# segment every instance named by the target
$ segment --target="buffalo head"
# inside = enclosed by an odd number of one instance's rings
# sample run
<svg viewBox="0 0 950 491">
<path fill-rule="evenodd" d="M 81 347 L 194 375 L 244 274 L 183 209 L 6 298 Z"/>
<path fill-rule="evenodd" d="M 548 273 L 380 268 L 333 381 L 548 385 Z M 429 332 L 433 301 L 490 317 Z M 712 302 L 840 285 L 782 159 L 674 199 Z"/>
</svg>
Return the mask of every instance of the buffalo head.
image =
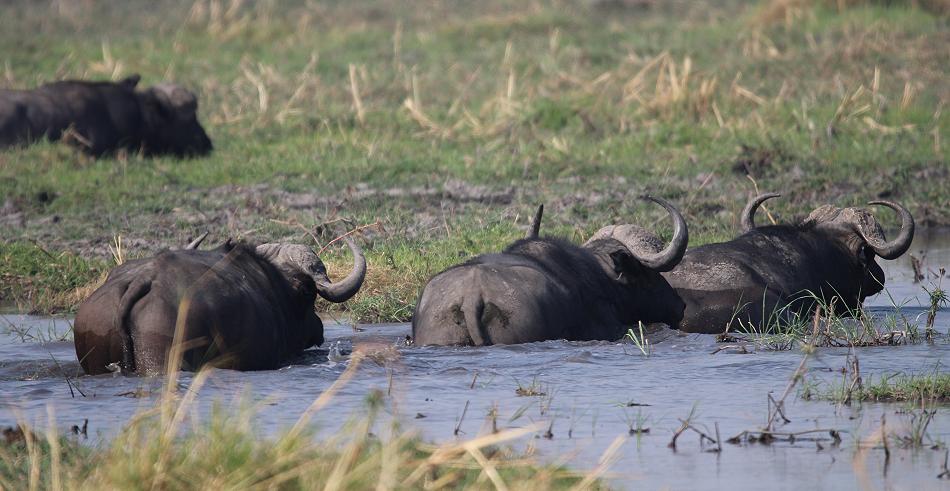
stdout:
<svg viewBox="0 0 950 491">
<path fill-rule="evenodd" d="M 147 154 L 170 153 L 180 157 L 209 154 L 213 148 L 211 141 L 197 119 L 197 98 L 194 93 L 182 86 L 170 83 L 161 83 L 147 89 L 141 93 L 146 129 L 143 143 Z"/>
<path fill-rule="evenodd" d="M 829 238 L 847 259 L 846 264 L 836 265 L 847 269 L 846 278 L 861 278 L 857 281 L 840 282 L 835 286 L 839 296 L 847 301 L 853 298 L 857 303 L 847 306 L 854 309 L 867 297 L 882 291 L 885 280 L 883 271 L 875 260 L 875 256 L 890 260 L 895 259 L 905 253 L 912 243 L 916 223 L 909 211 L 898 203 L 886 201 L 870 201 L 868 205 L 881 205 L 896 211 L 901 217 L 901 227 L 897 237 L 888 243 L 881 226 L 869 210 L 857 207 L 840 208 L 832 205 L 824 205 L 811 212 L 802 224 L 803 230 L 813 230 L 820 233 L 822 237 Z M 747 232 L 755 228 L 754 217 L 756 209 L 762 202 L 781 195 L 769 193 L 754 197 L 748 204 L 743 212 L 742 219 L 743 230 Z"/>
<path fill-rule="evenodd" d="M 674 230 L 672 239 L 667 245 L 654 234 L 636 225 L 628 224 L 606 226 L 597 231 L 584 245 L 589 248 L 606 251 L 613 263 L 612 267 L 618 281 L 637 292 L 638 297 L 651 299 L 641 305 L 640 319 L 651 321 L 665 321 L 681 318 L 684 304 L 666 280 L 660 273 L 672 270 L 682 259 L 686 251 L 688 242 L 688 230 L 685 220 L 675 207 L 663 199 L 643 195 L 641 199 L 652 201 L 666 208 L 673 220 Z"/>
<path fill-rule="evenodd" d="M 852 259 L 849 265 L 855 274 L 860 276 L 860 292 L 855 292 L 855 297 L 861 300 L 882 290 L 884 282 L 884 272 L 875 261 L 875 255 L 889 260 L 896 259 L 908 250 L 913 238 L 915 226 L 913 217 L 905 208 L 896 203 L 884 201 L 871 201 L 869 205 L 883 205 L 901 214 L 902 223 L 900 231 L 893 241 L 888 242 L 880 225 L 871 213 L 863 208 L 840 208 L 830 205 L 821 206 L 812 212 L 805 220 L 806 225 L 810 224 L 834 238 L 841 248 L 845 250 Z"/>
<path fill-rule="evenodd" d="M 325 266 L 317 255 L 310 247 L 296 244 L 270 243 L 257 246 L 255 252 L 275 266 L 289 281 L 297 291 L 313 291 L 313 299 L 318 294 L 326 300 L 337 303 L 346 301 L 358 291 L 365 277 L 366 271 L 366 262 L 361 248 L 347 236 L 346 241 L 354 257 L 353 270 L 340 282 L 334 283 L 329 279 Z"/>
</svg>

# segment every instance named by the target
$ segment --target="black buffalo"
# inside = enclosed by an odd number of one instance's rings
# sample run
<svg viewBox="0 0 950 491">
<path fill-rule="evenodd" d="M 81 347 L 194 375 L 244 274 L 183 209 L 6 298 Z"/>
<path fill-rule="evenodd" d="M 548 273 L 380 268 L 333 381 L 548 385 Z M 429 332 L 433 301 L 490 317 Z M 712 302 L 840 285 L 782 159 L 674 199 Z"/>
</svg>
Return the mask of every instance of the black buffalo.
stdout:
<svg viewBox="0 0 950 491">
<path fill-rule="evenodd" d="M 681 317 L 683 304 L 659 273 L 670 269 L 679 262 L 687 246 L 688 234 L 684 219 L 672 205 L 660 199 L 646 197 L 666 208 L 674 220 L 674 235 L 668 246 L 644 229 L 629 225 L 603 229 L 581 247 L 561 239 L 538 237 L 541 208 L 526 239 L 517 241 L 498 254 L 485 254 L 435 275 L 425 287 L 416 306 L 412 325 L 414 340 L 419 345 L 473 345 L 510 344 L 555 339 L 580 340 L 616 340 L 639 322 L 667 322 Z"/>
<path fill-rule="evenodd" d="M 887 243 L 881 227 L 871 213 L 863 208 L 840 208 L 828 205 L 817 208 L 800 224 L 785 224 L 756 227 L 754 221 L 755 210 L 764 201 L 779 195 L 765 194 L 752 199 L 743 212 L 741 223 L 744 233 L 731 241 L 704 245 L 688 251 L 679 265 L 664 275 L 686 304 L 683 318 L 672 326 L 687 332 L 721 333 L 727 330 L 766 330 L 795 316 L 808 315 L 819 304 L 834 306 L 834 313 L 843 317 L 855 313 L 866 298 L 881 291 L 885 280 L 883 271 L 875 261 L 875 255 L 889 260 L 899 257 L 911 246 L 915 225 L 911 214 L 899 204 L 883 201 L 873 201 L 868 204 L 887 206 L 900 214 L 902 223 L 898 237 Z"/>
<path fill-rule="evenodd" d="M 92 155 L 99 156 L 122 149 L 152 155 L 168 154 L 180 157 L 208 154 L 212 149 L 212 143 L 197 119 L 197 98 L 190 90 L 176 84 L 162 83 L 143 90 L 136 90 L 140 77 L 133 75 L 119 82 L 59 81 L 43 85 L 32 90 L 12 90 L 0 89 L 0 147 L 31 143 L 42 139 L 57 140 L 63 139 Z"/>
<path fill-rule="evenodd" d="M 191 248 L 163 252 L 152 258 L 129 261 L 114 269 L 103 284 L 80 307 L 74 326 L 75 347 L 82 367 L 88 374 L 100 374 L 120 368 L 124 371 L 150 373 L 161 371 L 165 366 L 177 329 L 183 352 L 184 368 L 194 369 L 205 363 L 220 367 L 242 370 L 274 369 L 288 358 L 311 346 L 323 344 L 323 325 L 313 309 L 317 294 L 332 302 L 343 302 L 358 292 L 365 275 L 366 263 L 359 246 L 347 240 L 355 258 L 353 270 L 340 283 L 331 283 L 322 262 L 308 246 L 290 244 L 265 244 L 254 247 L 229 241 L 212 250 L 202 251 Z"/>
</svg>

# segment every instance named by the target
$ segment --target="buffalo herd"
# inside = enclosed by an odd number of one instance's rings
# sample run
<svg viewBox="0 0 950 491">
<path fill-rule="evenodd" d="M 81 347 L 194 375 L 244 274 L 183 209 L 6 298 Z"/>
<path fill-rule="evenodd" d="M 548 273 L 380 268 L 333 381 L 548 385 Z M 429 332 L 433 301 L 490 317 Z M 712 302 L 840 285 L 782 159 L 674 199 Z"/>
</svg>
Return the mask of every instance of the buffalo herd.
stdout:
<svg viewBox="0 0 950 491">
<path fill-rule="evenodd" d="M 639 225 L 623 224 L 602 227 L 580 246 L 562 238 L 540 235 L 543 206 L 539 208 L 525 238 L 515 241 L 501 252 L 480 255 L 433 276 L 421 291 L 412 320 L 412 341 L 418 345 L 479 346 L 555 340 L 616 340 L 638 323 L 662 323 L 685 332 L 720 333 L 741 328 L 767 330 L 787 316 L 809 314 L 818 305 L 839 316 L 855 315 L 865 298 L 882 290 L 885 276 L 874 258 L 894 259 L 908 250 L 914 234 L 914 219 L 902 205 L 883 201 L 870 202 L 896 210 L 903 222 L 896 238 L 887 242 L 878 221 L 864 208 L 817 207 L 801 224 L 754 226 L 754 214 L 760 203 L 778 195 L 768 194 L 753 198 L 742 214 L 743 233 L 732 240 L 689 249 L 686 220 L 674 206 L 659 197 L 642 197 L 665 208 L 674 225 L 669 244 Z M 361 249 L 347 236 L 354 261 L 350 274 L 334 284 L 316 253 L 305 245 L 278 243 L 255 245 L 229 240 L 212 250 L 198 250 L 202 237 L 180 250 L 168 250 L 153 257 L 126 262 L 112 271 L 103 284 L 81 305 L 74 326 L 75 345 L 82 368 L 89 374 L 116 372 L 152 373 L 162 370 L 174 348 L 178 345 L 184 369 L 206 364 L 240 370 L 275 369 L 293 356 L 324 341 L 323 326 L 313 307 L 318 296 L 332 302 L 343 302 L 355 295 L 365 279 L 367 264 Z"/>
<path fill-rule="evenodd" d="M 893 201 L 871 201 L 898 213 L 902 225 L 896 237 L 888 242 L 877 219 L 866 208 L 820 206 L 799 223 L 755 226 L 755 213 L 763 202 L 779 196 L 771 193 L 752 197 L 740 216 L 741 234 L 731 240 L 688 249 L 687 221 L 671 203 L 657 197 L 642 197 L 663 207 L 672 219 L 673 233 L 668 243 L 636 224 L 605 225 L 582 244 L 540 234 L 543 207 L 539 207 L 526 236 L 499 252 L 480 255 L 433 276 L 421 291 L 412 319 L 412 339 L 415 344 L 484 346 L 554 340 L 617 340 L 638 323 L 662 323 L 688 333 L 719 333 L 745 328 L 766 331 L 791 317 L 808 315 L 820 307 L 841 317 L 857 314 L 865 298 L 882 291 L 885 277 L 875 258 L 896 259 L 908 250 L 914 235 L 915 223 L 909 211 Z M 204 364 L 240 370 L 275 369 L 305 349 L 324 343 L 323 326 L 313 306 L 318 296 L 330 302 L 344 302 L 355 295 L 366 279 L 367 263 L 359 246 L 347 236 L 354 263 L 351 272 L 339 282 L 332 282 L 322 261 L 309 246 L 285 243 L 251 244 L 229 240 L 210 250 L 199 249 L 203 236 L 182 249 L 164 251 L 153 257 L 129 261 L 115 268 L 100 287 L 80 306 L 74 325 L 75 347 L 81 366 L 89 374 L 116 372 L 147 374 L 164 370 L 170 355 L 179 356 L 184 369 L 195 369 Z M 28 90 L 0 90 L 0 147 L 26 144 L 44 139 L 65 141 L 96 157 L 127 150 L 145 155 L 198 156 L 212 152 L 212 143 L 197 119 L 198 97 L 187 88 L 167 82 L 138 90 L 138 75 L 116 82 L 59 81 Z"/>
</svg>

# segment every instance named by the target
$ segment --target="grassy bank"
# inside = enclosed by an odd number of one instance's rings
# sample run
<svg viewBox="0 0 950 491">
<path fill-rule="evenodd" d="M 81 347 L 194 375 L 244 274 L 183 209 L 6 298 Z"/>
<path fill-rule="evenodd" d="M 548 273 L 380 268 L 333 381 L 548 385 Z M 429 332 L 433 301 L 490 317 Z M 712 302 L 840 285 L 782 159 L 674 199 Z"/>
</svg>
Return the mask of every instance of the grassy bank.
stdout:
<svg viewBox="0 0 950 491">
<path fill-rule="evenodd" d="M 200 420 L 194 403 L 210 372 L 199 372 L 186 392 L 177 393 L 177 376 L 170 370 L 164 391 L 154 407 L 138 413 L 113 440 L 94 448 L 81 445 L 76 437 L 59 436 L 52 410 L 47 434 L 36 433 L 22 425 L 4 430 L 0 442 L 0 487 L 7 489 L 315 489 L 561 489 L 602 489 L 597 472 L 580 475 L 555 466 L 537 464 L 532 458 L 510 450 L 516 440 L 537 431 L 537 427 L 507 430 L 440 446 L 429 445 L 394 423 L 387 425 L 379 420 L 380 410 L 392 411 L 382 390 L 367 394 L 365 414 L 340 426 L 332 435 L 315 439 L 311 419 L 357 371 L 361 359 L 358 353 L 337 382 L 320 395 L 291 428 L 276 437 L 264 437 L 256 432 L 252 424 L 253 409 L 238 411 L 216 408 L 206 420 Z"/>
<path fill-rule="evenodd" d="M 944 47 L 950 43 L 947 15 L 940 2 L 919 2 L 921 9 L 898 2 L 506 2 L 442 2 L 423 7 L 411 2 L 235 2 L 131 0 L 120 5 L 15 1 L 5 7 L 0 22 L 3 85 L 21 88 L 64 77 L 117 78 L 138 71 L 147 85 L 169 78 L 197 89 L 201 117 L 217 148 L 213 156 L 197 160 L 145 159 L 130 154 L 93 161 L 57 144 L 0 152 L 0 291 L 1 301 L 42 312 L 75 307 L 74 288 L 97 279 L 110 265 L 113 236 L 122 235 L 132 258 L 177 245 L 208 229 L 214 242 L 230 236 L 262 241 L 291 240 L 321 246 L 346 229 L 379 221 L 362 235 L 371 266 L 367 287 L 347 306 L 363 321 L 406 320 L 423 281 L 432 273 L 476 253 L 497 250 L 521 235 L 537 202 L 546 204 L 544 230 L 580 240 L 609 223 L 636 222 L 670 233 L 660 209 L 634 199 L 645 191 L 672 199 L 688 217 L 693 245 L 724 238 L 736 231 L 736 215 L 755 188 L 781 191 L 785 197 L 768 205 L 779 220 L 795 220 L 821 204 L 855 205 L 881 197 L 907 204 L 922 225 L 950 224 L 950 163 L 947 159 L 950 88 Z M 348 261 L 337 248 L 326 252 L 332 270 L 343 271 Z M 881 210 L 879 219 L 892 226 L 895 217 Z"/>
</svg>

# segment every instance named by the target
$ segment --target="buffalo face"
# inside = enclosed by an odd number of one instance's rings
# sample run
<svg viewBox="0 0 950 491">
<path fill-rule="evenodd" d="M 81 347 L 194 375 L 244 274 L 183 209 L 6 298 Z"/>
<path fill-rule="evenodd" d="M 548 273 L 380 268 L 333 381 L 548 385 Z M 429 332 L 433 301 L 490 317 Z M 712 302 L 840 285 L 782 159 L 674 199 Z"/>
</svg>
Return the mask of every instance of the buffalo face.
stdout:
<svg viewBox="0 0 950 491">
<path fill-rule="evenodd" d="M 213 150 L 212 142 L 197 119 L 197 98 L 194 93 L 177 84 L 163 83 L 150 87 L 142 93 L 143 107 L 147 124 L 144 146 L 146 154 L 170 153 L 179 157 L 206 155 Z"/>
<path fill-rule="evenodd" d="M 663 322 L 671 325 L 683 318 L 685 304 L 675 290 L 661 274 L 674 268 L 682 259 L 687 247 L 688 233 L 684 219 L 674 207 L 663 200 L 651 197 L 643 197 L 665 207 L 674 221 L 674 231 L 672 241 L 667 245 L 654 234 L 636 225 L 613 225 L 601 228 L 586 242 L 585 247 L 606 250 L 613 264 L 613 272 L 617 281 L 630 292 L 630 298 L 638 298 L 636 318 L 648 322 Z"/>
<path fill-rule="evenodd" d="M 347 236 L 346 241 L 354 257 L 353 269 L 342 281 L 334 283 L 329 278 L 325 265 L 311 248 L 303 245 L 291 244 L 270 243 L 257 246 L 255 252 L 275 266 L 288 281 L 293 289 L 298 293 L 298 298 L 308 311 L 308 315 L 314 315 L 313 304 L 318 295 L 331 302 L 338 303 L 344 302 L 357 293 L 365 279 L 366 269 L 366 262 L 361 248 Z M 322 344 L 324 340 L 322 329 L 318 332 L 310 333 L 307 346 Z"/>
<path fill-rule="evenodd" d="M 887 242 L 882 227 L 870 212 L 863 208 L 840 208 L 829 205 L 822 206 L 812 212 L 805 221 L 806 226 L 811 225 L 822 232 L 833 241 L 847 259 L 845 264 L 839 265 L 849 269 L 848 277 L 854 280 L 836 287 L 838 296 L 852 309 L 858 308 L 866 297 L 882 292 L 885 279 L 883 270 L 875 261 L 876 255 L 886 259 L 895 259 L 904 253 L 911 245 L 915 226 L 913 218 L 907 210 L 899 204 L 885 201 L 875 201 L 870 203 L 885 206 L 892 209 L 901 215 L 902 222 L 900 231 L 893 241 Z"/>
</svg>

